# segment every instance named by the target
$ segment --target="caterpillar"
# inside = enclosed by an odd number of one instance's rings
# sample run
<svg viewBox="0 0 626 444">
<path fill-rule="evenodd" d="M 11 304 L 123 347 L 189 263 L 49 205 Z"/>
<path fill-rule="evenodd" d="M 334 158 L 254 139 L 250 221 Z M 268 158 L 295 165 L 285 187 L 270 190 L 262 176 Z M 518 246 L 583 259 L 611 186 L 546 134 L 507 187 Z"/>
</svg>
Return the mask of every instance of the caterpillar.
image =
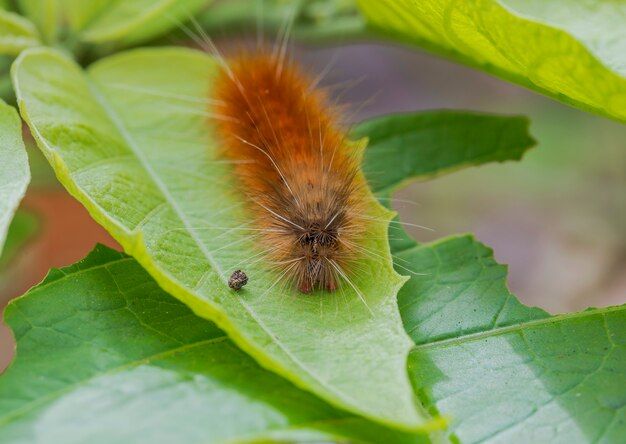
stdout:
<svg viewBox="0 0 626 444">
<path fill-rule="evenodd" d="M 359 240 L 365 235 L 364 210 L 364 180 L 360 178 L 358 160 L 347 137 L 347 131 L 341 123 L 341 110 L 330 102 L 329 95 L 293 61 L 286 58 L 283 51 L 258 50 L 243 52 L 222 60 L 221 68 L 214 81 L 212 113 L 221 117 L 213 122 L 222 146 L 222 155 L 233 162 L 233 170 L 255 224 L 262 233 L 260 241 L 268 252 L 269 262 L 280 270 L 301 293 L 307 294 L 317 290 L 332 292 L 345 282 L 351 283 L 348 277 L 359 257 Z"/>
</svg>

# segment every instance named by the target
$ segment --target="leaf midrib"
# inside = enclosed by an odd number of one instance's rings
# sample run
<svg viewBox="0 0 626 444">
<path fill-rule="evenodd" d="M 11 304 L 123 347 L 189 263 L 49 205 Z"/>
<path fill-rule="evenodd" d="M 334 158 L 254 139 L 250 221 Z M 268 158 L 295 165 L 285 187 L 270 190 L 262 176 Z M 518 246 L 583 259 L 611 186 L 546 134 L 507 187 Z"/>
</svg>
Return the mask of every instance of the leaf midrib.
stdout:
<svg viewBox="0 0 626 444">
<path fill-rule="evenodd" d="M 557 315 L 535 320 L 523 322 L 508 326 L 496 328 L 489 330 L 456 337 L 443 339 L 421 344 L 417 344 L 412 350 L 421 349 L 426 349 L 436 347 L 443 347 L 470 342 L 493 336 L 497 336 L 512 332 L 519 331 L 538 326 L 554 323 L 558 323 L 587 316 L 600 315 L 604 316 L 609 313 L 621 311 L 626 311 L 626 306 L 617 306 L 587 310 L 580 312 Z"/>
</svg>

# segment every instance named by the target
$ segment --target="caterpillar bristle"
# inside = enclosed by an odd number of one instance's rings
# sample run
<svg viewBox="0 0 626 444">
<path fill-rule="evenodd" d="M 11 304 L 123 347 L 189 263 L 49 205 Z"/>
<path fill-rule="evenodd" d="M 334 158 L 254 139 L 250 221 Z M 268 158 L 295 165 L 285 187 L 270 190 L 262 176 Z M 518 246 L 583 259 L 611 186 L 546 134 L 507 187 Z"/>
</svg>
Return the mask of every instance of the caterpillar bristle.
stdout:
<svg viewBox="0 0 626 444">
<path fill-rule="evenodd" d="M 311 86 L 315 82 L 281 51 L 258 50 L 253 52 L 245 51 L 234 57 L 226 59 L 215 80 L 210 112 L 223 118 L 211 120 L 222 142 L 222 156 L 231 161 L 242 192 L 245 196 L 256 227 L 262 229 L 260 239 L 271 263 L 304 294 L 319 290 L 334 291 L 343 283 L 353 286 L 348 276 L 352 265 L 359 256 L 359 238 L 363 235 L 365 222 L 360 216 L 364 211 L 364 187 L 358 173 L 358 163 L 340 123 L 338 108 L 330 105 L 325 91 Z"/>
</svg>

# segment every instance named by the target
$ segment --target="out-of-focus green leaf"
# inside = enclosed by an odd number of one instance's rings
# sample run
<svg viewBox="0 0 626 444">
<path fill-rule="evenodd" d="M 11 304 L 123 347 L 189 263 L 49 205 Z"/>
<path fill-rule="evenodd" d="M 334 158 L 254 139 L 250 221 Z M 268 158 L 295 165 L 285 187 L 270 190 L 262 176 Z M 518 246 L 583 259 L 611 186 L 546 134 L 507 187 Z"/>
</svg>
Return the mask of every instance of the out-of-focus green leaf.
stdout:
<svg viewBox="0 0 626 444">
<path fill-rule="evenodd" d="M 20 12 L 31 20 L 37 27 L 45 43 L 51 44 L 57 41 L 61 28 L 61 18 L 60 9 L 61 5 L 59 0 L 17 0 Z M 93 0 L 81 2 L 84 5 L 97 4 L 103 0 Z"/>
<path fill-rule="evenodd" d="M 31 173 L 31 178 L 30 187 L 37 189 L 45 189 L 49 190 L 60 186 L 53 170 L 44 155 L 33 140 L 26 140 L 26 150 L 28 155 Z"/>
<path fill-rule="evenodd" d="M 13 66 L 15 88 L 22 114 L 62 183 L 90 212 L 155 278 L 169 292 L 183 301 L 201 316 L 214 320 L 244 349 L 264 365 L 336 405 L 398 427 L 419 428 L 427 421 L 426 415 L 415 403 L 406 371 L 406 357 L 412 345 L 403 328 L 397 308 L 396 293 L 404 280 L 393 270 L 386 235 L 390 213 L 368 195 L 369 236 L 362 247 L 373 253 L 360 263 L 362 271 L 358 284 L 359 292 L 347 284 L 335 293 L 305 297 L 288 285 L 277 285 L 281 276 L 257 259 L 262 253 L 245 227 L 249 219 L 241 194 L 235 193 L 231 165 L 220 160 L 211 129 L 206 122 L 206 99 L 210 97 L 211 77 L 216 73 L 216 62 L 204 53 L 183 49 L 157 49 L 133 51 L 102 60 L 85 72 L 61 54 L 42 48 L 24 52 Z M 245 291 L 235 294 L 227 286 L 228 276 L 240 267 L 251 277 Z"/>
<path fill-rule="evenodd" d="M 25 18 L 15 13 L 0 9 L 0 54 L 11 55 L 16 55 L 25 48 L 36 46 L 40 44 L 37 30 L 33 24 Z"/>
<path fill-rule="evenodd" d="M 198 17 L 198 21 L 210 35 L 242 34 L 255 35 L 272 41 L 289 27 L 291 36 L 297 40 L 318 43 L 328 42 L 333 43 L 340 41 L 365 37 L 367 32 L 365 21 L 359 12 L 353 0 L 296 0 L 292 1 L 278 0 L 230 0 L 215 3 Z"/>
<path fill-rule="evenodd" d="M 454 110 L 389 115 L 363 122 L 356 126 L 352 133 L 355 138 L 367 137 L 369 142 L 364 157 L 363 168 L 369 184 L 376 195 L 387 195 L 408 181 L 418 178 L 424 180 L 465 167 L 511 160 L 520 160 L 523 154 L 536 143 L 528 131 L 529 122 L 527 118 L 519 116 L 506 116 Z"/>
<path fill-rule="evenodd" d="M 7 234 L 3 252 L 0 258 L 0 274 L 11 261 L 24 244 L 28 242 L 38 230 L 39 224 L 36 216 L 26 211 L 21 210 L 16 212 L 12 222 L 9 227 Z"/>
<path fill-rule="evenodd" d="M 450 419 L 452 433 L 463 443 L 514 443 L 547 442 L 554 443 L 619 442 L 626 433 L 626 325 L 626 306 L 590 310 L 578 313 L 552 316 L 541 310 L 524 306 L 506 288 L 506 268 L 494 261 L 492 251 L 469 236 L 459 236 L 395 251 L 398 270 L 409 268 L 423 274 L 412 276 L 399 295 L 399 303 L 406 329 L 417 345 L 410 355 L 410 372 L 419 397 L 430 409 Z"/>
<path fill-rule="evenodd" d="M 136 44 L 150 39 L 180 25 L 191 17 L 203 6 L 210 2 L 206 0 L 136 0 L 132 1 L 116 2 L 111 6 L 107 6 L 101 11 L 97 13 L 97 18 L 93 19 L 79 33 L 86 42 L 101 43 L 115 41 L 125 45 Z"/>
<path fill-rule="evenodd" d="M 8 229 L 14 214 L 25 192 L 30 179 L 28 160 L 22 138 L 22 129 L 21 120 L 14 108 L 0 101 L 0 253 L 2 250 Z"/>
<path fill-rule="evenodd" d="M 202 443 L 278 441 L 285 442 L 359 442 L 416 443 L 426 442 L 426 437 L 414 436 L 390 430 L 336 409 L 260 367 L 211 323 L 194 315 L 189 308 L 164 292 L 135 260 L 105 247 L 97 247 L 85 260 L 61 270 L 52 270 L 46 280 L 9 305 L 5 313 L 5 321 L 13 330 L 17 343 L 17 359 L 0 379 L 0 444 L 31 443 Z"/>
<path fill-rule="evenodd" d="M 626 122 L 626 36 L 624 22 L 626 15 L 626 3 L 612 0 L 592 0 L 576 2 L 564 0 L 469 0 L 465 1 L 445 0 L 359 0 L 359 5 L 373 30 L 393 39 L 421 46 L 433 52 L 458 60 L 578 107 Z"/>
<path fill-rule="evenodd" d="M 0 56 L 0 100 L 8 101 L 10 102 L 14 97 L 11 81 L 10 74 L 10 68 L 13 58 L 10 56 Z"/>
<path fill-rule="evenodd" d="M 19 3 L 25 14 L 37 24 L 48 43 L 54 43 L 59 41 L 71 43 L 82 42 L 123 46 L 144 42 L 178 26 L 196 13 L 210 1 L 206 0 L 126 0 L 122 1 L 110 0 L 20 0 Z"/>
</svg>

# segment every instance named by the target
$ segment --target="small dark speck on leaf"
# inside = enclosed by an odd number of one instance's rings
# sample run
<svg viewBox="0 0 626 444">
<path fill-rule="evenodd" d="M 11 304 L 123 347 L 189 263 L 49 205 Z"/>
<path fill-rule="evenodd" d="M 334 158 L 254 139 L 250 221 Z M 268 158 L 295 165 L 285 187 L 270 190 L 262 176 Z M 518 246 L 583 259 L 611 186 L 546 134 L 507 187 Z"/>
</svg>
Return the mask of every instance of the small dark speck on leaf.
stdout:
<svg viewBox="0 0 626 444">
<path fill-rule="evenodd" d="M 240 290 L 244 286 L 248 283 L 248 278 L 246 274 L 241 270 L 237 270 L 233 272 L 229 279 L 228 284 L 230 288 L 236 291 Z"/>
</svg>

